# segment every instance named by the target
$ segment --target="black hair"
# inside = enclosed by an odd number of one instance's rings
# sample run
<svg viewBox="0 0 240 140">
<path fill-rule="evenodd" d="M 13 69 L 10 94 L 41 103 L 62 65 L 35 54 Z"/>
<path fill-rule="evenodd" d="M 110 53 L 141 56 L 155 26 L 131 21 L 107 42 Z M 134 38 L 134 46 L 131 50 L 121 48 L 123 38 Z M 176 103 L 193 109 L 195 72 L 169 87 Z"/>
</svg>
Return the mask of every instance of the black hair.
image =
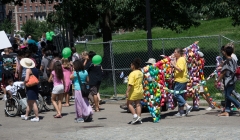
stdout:
<svg viewBox="0 0 240 140">
<path fill-rule="evenodd" d="M 231 56 L 233 52 L 234 49 L 232 48 L 234 47 L 228 46 L 225 48 L 225 52 L 227 56 Z"/>
<path fill-rule="evenodd" d="M 74 69 L 76 72 L 83 71 L 84 70 L 84 66 L 82 61 L 78 59 L 73 62 Z"/>
<path fill-rule="evenodd" d="M 59 57 L 59 54 L 57 50 L 54 50 L 53 53 L 53 57 Z"/>
<path fill-rule="evenodd" d="M 60 80 L 62 80 L 64 76 L 63 77 L 63 72 L 61 63 L 58 61 L 57 60 L 54 64 L 54 66 L 53 70 L 55 71 L 56 77 Z"/>
<path fill-rule="evenodd" d="M 30 44 L 28 44 L 28 46 L 29 50 L 33 53 L 37 53 L 38 49 L 38 48 L 34 42 L 34 44 L 32 43 Z"/>
<path fill-rule="evenodd" d="M 224 51 L 225 46 L 222 46 L 221 49 L 221 51 Z"/>
<path fill-rule="evenodd" d="M 17 54 L 19 55 L 17 56 L 24 56 L 25 55 L 25 51 L 23 50 L 19 50 Z"/>
<path fill-rule="evenodd" d="M 42 40 L 40 44 L 42 48 L 45 48 L 46 47 L 46 43 L 43 41 Z"/>
<path fill-rule="evenodd" d="M 76 48 L 74 47 L 71 48 L 72 52 L 72 53 L 76 53 Z"/>
<path fill-rule="evenodd" d="M 30 58 L 32 55 L 32 51 L 28 49 L 24 51 L 25 55 L 26 58 Z"/>
<path fill-rule="evenodd" d="M 50 56 L 51 54 L 51 50 L 47 50 L 45 53 L 45 56 Z"/>
<path fill-rule="evenodd" d="M 139 69 L 140 68 L 141 60 L 140 58 L 135 58 L 132 62 L 133 66 L 134 64 L 135 69 Z"/>
<path fill-rule="evenodd" d="M 90 60 L 97 54 L 93 51 L 89 51 L 88 56 Z"/>
</svg>

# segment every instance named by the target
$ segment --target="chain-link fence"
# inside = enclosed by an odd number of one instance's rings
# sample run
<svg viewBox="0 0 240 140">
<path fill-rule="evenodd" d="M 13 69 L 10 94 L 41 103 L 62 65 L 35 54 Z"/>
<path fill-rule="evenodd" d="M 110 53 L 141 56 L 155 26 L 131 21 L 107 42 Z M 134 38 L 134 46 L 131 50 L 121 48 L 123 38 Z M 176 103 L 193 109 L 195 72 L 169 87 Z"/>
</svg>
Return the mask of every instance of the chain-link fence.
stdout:
<svg viewBox="0 0 240 140">
<path fill-rule="evenodd" d="M 102 64 L 104 72 L 104 78 L 100 87 L 100 91 L 101 95 L 110 96 L 114 95 L 115 98 L 120 94 L 125 94 L 127 85 L 124 82 L 124 77 L 128 76 L 131 71 L 130 66 L 133 59 L 137 57 L 141 58 L 142 62 L 142 67 L 148 64 L 144 63 L 150 58 L 154 58 L 158 61 L 162 59 L 161 55 L 163 54 L 168 56 L 172 54 L 176 48 L 184 48 L 192 44 L 196 41 L 200 41 L 199 42 L 200 51 L 203 52 L 206 63 L 205 62 L 204 74 L 206 79 L 213 71 L 216 67 L 216 56 L 221 55 L 220 50 L 221 46 L 234 41 L 230 39 L 223 36 L 217 35 L 212 36 L 203 36 L 193 37 L 171 38 L 164 38 L 148 40 L 124 40 L 114 41 L 102 43 L 82 43 L 77 45 L 78 52 L 87 51 L 93 51 L 102 56 L 103 56 L 103 62 Z M 210 79 L 207 84 L 210 94 L 214 94 L 219 92 L 214 86 L 214 79 Z M 235 52 L 236 54 L 240 54 L 240 50 L 236 49 Z M 240 42 L 235 45 L 235 48 L 240 45 Z M 153 48 L 150 52 L 148 48 Z"/>
</svg>

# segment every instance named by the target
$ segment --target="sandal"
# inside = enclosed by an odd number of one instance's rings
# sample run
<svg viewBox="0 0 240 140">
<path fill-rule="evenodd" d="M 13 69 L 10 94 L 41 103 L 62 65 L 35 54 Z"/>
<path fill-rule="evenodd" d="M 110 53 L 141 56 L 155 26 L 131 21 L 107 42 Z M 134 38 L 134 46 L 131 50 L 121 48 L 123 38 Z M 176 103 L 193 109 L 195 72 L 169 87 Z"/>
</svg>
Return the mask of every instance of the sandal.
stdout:
<svg viewBox="0 0 240 140">
<path fill-rule="evenodd" d="M 62 107 L 69 107 L 71 105 L 67 104 L 63 104 Z"/>
<path fill-rule="evenodd" d="M 98 109 L 95 109 L 95 112 L 100 112 L 100 111 L 99 107 Z"/>
<path fill-rule="evenodd" d="M 55 115 L 54 118 L 62 118 L 62 116 L 60 115 Z"/>
</svg>

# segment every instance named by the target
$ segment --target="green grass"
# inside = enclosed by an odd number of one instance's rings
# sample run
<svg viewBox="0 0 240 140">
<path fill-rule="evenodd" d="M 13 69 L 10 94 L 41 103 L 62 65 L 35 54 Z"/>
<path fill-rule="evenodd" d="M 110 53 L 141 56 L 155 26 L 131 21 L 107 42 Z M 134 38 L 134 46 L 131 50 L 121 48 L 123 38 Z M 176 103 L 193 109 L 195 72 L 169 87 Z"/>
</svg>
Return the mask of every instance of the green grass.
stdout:
<svg viewBox="0 0 240 140">
<path fill-rule="evenodd" d="M 158 60 L 162 58 L 158 55 L 163 54 L 170 55 L 176 47 L 180 47 L 181 48 L 186 47 L 196 41 L 199 41 L 200 50 L 204 53 L 204 56 L 206 61 L 205 65 L 216 65 L 215 57 L 220 54 L 220 47 L 225 44 L 231 42 L 226 39 L 219 36 L 205 37 L 195 37 L 197 36 L 201 36 L 222 35 L 236 41 L 240 40 L 240 27 L 232 27 L 230 18 L 223 18 L 225 19 L 220 19 L 205 21 L 201 21 L 201 25 L 197 28 L 193 27 L 178 34 L 174 31 L 169 30 L 156 27 L 152 29 L 152 38 L 154 39 L 152 42 L 153 52 L 152 57 Z M 136 57 L 140 57 L 144 63 L 148 60 L 147 47 L 146 35 L 146 31 L 140 30 L 136 30 L 138 31 L 113 36 L 113 51 L 115 68 L 120 69 L 125 68 L 129 68 L 130 62 Z M 95 51 L 99 55 L 103 56 L 103 51 L 102 38 L 101 38 L 88 42 L 90 43 L 85 44 L 78 44 L 76 47 L 78 52 L 81 52 L 85 50 L 89 51 L 91 50 Z M 103 80 L 100 90 L 101 94 L 114 95 L 114 90 L 111 75 L 107 80 Z M 120 71 L 124 71 L 126 77 L 129 73 L 129 70 L 116 70 L 116 76 L 117 94 L 125 94 L 126 88 L 126 84 L 122 84 L 122 79 L 119 78 Z M 210 94 L 215 98 L 223 98 L 221 97 L 215 97 L 215 94 L 220 92 L 213 86 L 213 80 L 208 80 L 207 84 Z M 208 68 L 204 67 L 205 77 L 206 77 L 213 72 L 214 68 Z M 240 54 L 240 49 L 237 48 L 240 47 L 240 44 L 236 44 L 235 46 L 237 55 Z M 184 37 L 193 37 L 191 38 L 182 38 Z M 129 41 L 134 40 L 136 41 Z"/>
</svg>

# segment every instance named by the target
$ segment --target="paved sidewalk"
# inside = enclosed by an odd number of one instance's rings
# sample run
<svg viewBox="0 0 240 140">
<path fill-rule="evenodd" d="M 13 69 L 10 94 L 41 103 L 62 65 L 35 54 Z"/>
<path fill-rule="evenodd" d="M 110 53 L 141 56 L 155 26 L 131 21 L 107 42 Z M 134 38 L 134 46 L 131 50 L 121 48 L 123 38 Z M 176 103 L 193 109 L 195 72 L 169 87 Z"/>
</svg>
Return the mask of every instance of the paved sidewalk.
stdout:
<svg viewBox="0 0 240 140">
<path fill-rule="evenodd" d="M 177 113 L 176 109 L 165 112 L 162 112 L 162 118 L 159 123 L 153 123 L 149 113 L 143 113 L 142 118 L 143 124 L 133 125 L 128 124 L 132 119 L 132 115 L 119 108 L 120 101 L 107 101 L 107 104 L 101 105 L 104 110 L 94 113 L 92 122 L 88 123 L 74 123 L 75 114 L 74 105 L 63 108 L 63 118 L 59 119 L 52 118 L 55 113 L 54 111 L 40 113 L 41 122 L 33 122 L 21 120 L 20 117 L 5 117 L 3 109 L 4 107 L 4 101 L 0 101 L 0 105 L 2 109 L 0 112 L 0 140 L 40 140 L 44 139 L 51 140 L 96 140 L 94 139 L 103 140 L 107 140 L 111 139 L 118 140 L 124 140 L 128 139 L 132 140 L 167 139 L 185 140 L 200 139 L 206 140 L 209 139 L 223 139 L 236 140 L 240 139 L 240 128 L 239 130 L 240 123 L 238 114 L 235 113 L 231 116 L 226 118 L 220 117 L 216 117 L 220 110 L 216 109 L 211 111 L 205 111 L 203 106 L 200 111 L 191 112 L 188 117 L 175 117 L 174 114 Z"/>
</svg>

